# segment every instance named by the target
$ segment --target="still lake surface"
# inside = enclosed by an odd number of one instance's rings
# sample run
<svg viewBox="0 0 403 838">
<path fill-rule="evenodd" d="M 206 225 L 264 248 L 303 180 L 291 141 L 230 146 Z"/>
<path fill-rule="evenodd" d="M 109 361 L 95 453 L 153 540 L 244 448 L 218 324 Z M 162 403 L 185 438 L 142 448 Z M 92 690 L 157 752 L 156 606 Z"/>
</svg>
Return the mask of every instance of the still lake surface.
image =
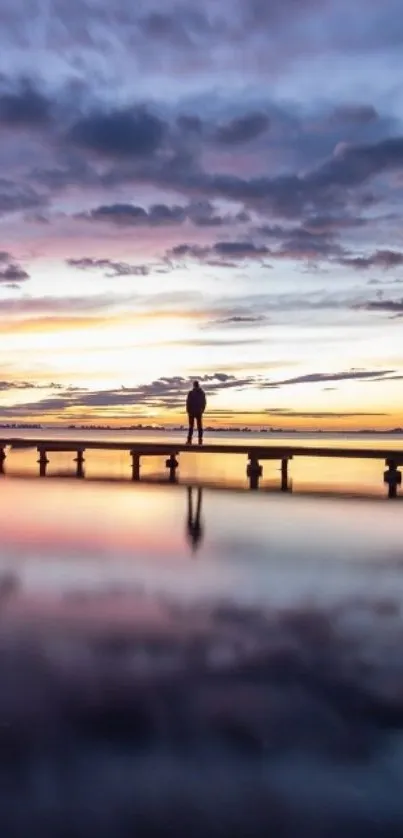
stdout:
<svg viewBox="0 0 403 838">
<path fill-rule="evenodd" d="M 1 479 L 0 521 L 1 525 L 0 562 L 1 572 L 19 577 L 19 591 L 64 602 L 65 592 L 135 591 L 138 587 L 179 598 L 283 601 L 314 597 L 375 593 L 403 591 L 400 567 L 403 562 L 403 499 L 386 500 L 382 461 L 300 459 L 291 464 L 292 493 L 285 496 L 278 493 L 279 473 L 278 463 L 265 463 L 261 491 L 251 495 L 247 490 L 245 456 L 181 455 L 180 478 L 184 485 L 160 485 L 166 478 L 163 458 L 146 459 L 142 473 L 145 483 L 132 484 L 129 452 L 87 451 L 84 482 L 74 479 L 74 454 L 51 454 L 47 478 L 32 480 L 38 471 L 36 449 L 8 452 L 5 475 Z M 246 439 L 288 444 L 360 446 L 403 450 L 403 437 L 307 435 L 216 435 L 209 438 L 243 444 Z M 18 436 L 42 438 L 82 438 L 169 440 L 181 439 L 180 435 L 46 430 L 18 432 Z M 240 491 L 217 491 L 217 487 L 231 487 Z M 17 601 L 16 591 L 8 605 Z"/>
<path fill-rule="evenodd" d="M 147 463 L 144 483 L 131 483 L 128 452 L 87 452 L 85 481 L 74 478 L 73 455 L 50 455 L 49 477 L 39 479 L 36 449 L 8 452 L 5 474 L 0 477 L 0 773 L 3 791 L 0 815 L 0 834 L 24 838 L 33 833 L 49 838 L 57 834 L 82 838 L 142 835 L 192 834 L 195 838 L 279 834 L 289 837 L 399 838 L 403 827 L 403 498 L 387 501 L 382 480 L 383 462 L 299 460 L 292 464 L 293 493 L 280 494 L 275 464 L 266 464 L 261 492 L 248 492 L 244 457 L 181 456 L 181 485 L 168 485 L 162 460 Z M 282 443 L 370 446 L 403 450 L 402 437 L 328 437 L 281 437 Z M 46 431 L 24 435 L 63 438 L 67 431 Z M 138 438 L 139 434 L 96 433 L 110 439 Z"/>
</svg>

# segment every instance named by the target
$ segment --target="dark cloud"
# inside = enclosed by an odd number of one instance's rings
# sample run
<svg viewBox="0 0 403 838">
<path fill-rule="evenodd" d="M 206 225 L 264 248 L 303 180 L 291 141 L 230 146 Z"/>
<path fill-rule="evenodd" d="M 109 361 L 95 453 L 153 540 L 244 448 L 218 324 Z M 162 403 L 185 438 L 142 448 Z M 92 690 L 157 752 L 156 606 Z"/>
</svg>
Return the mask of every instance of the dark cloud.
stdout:
<svg viewBox="0 0 403 838">
<path fill-rule="evenodd" d="M 221 266 L 232 266 L 240 261 L 253 260 L 262 260 L 271 255 L 271 251 L 264 245 L 260 245 L 248 240 L 240 241 L 220 241 L 209 247 L 191 244 L 181 244 L 176 246 L 165 255 L 168 260 L 175 259 L 191 259 L 206 262 L 207 264 Z"/>
<path fill-rule="evenodd" d="M 353 369 L 353 370 L 331 373 L 313 373 L 272 382 L 262 382 L 260 386 L 263 389 L 274 389 L 285 386 L 303 384 L 309 384 L 324 383 L 338 381 L 347 381 L 351 380 L 364 381 L 379 378 L 393 374 L 396 370 L 369 370 Z"/>
<path fill-rule="evenodd" d="M 232 174 L 212 174 L 193 167 L 173 169 L 169 166 L 161 168 L 154 175 L 161 186 L 173 187 L 185 193 L 198 193 L 210 197 L 221 197 L 244 204 L 266 214 L 272 213 L 281 218 L 292 219 L 314 214 L 321 215 L 345 212 L 353 189 L 357 191 L 374 177 L 388 171 L 397 171 L 403 167 L 403 137 L 398 137 L 364 145 L 341 145 L 332 156 L 319 165 L 303 174 L 287 173 L 271 177 L 264 175 L 247 178 Z"/>
<path fill-rule="evenodd" d="M 151 11 L 148 15 L 139 16 L 138 25 L 141 32 L 147 37 L 161 43 L 166 43 L 172 48 L 196 49 L 202 41 L 214 35 L 212 23 L 208 14 L 202 7 L 197 9 L 186 3 L 170 9 L 165 7 Z"/>
<path fill-rule="evenodd" d="M 316 261 L 341 260 L 344 251 L 330 234 L 313 233 L 302 228 L 285 229 L 278 226 L 272 228 L 265 226 L 256 228 L 256 238 L 237 241 L 219 241 L 210 246 L 205 246 L 190 244 L 177 245 L 167 254 L 167 258 L 186 259 L 192 259 L 212 264 L 231 265 L 243 260 L 272 260 L 283 259 Z M 269 248 L 266 244 L 258 243 L 258 239 L 263 237 L 276 241 L 276 248 Z"/>
<path fill-rule="evenodd" d="M 283 227 L 279 225 L 262 225 L 257 227 L 255 231 L 257 235 L 277 243 L 276 249 L 271 251 L 270 256 L 274 259 L 279 258 L 295 260 L 326 261 L 336 257 L 341 258 L 344 252 L 342 247 L 335 238 L 335 233 L 339 227 L 332 225 L 329 218 L 316 217 L 303 222 L 302 226 Z"/>
<path fill-rule="evenodd" d="M 219 126 L 215 132 L 214 139 L 217 143 L 228 146 L 241 144 L 249 142 L 255 139 L 268 130 L 270 123 L 269 117 L 264 113 L 255 112 L 239 117 L 235 118 L 228 122 Z"/>
<path fill-rule="evenodd" d="M 15 86 L 7 86 L 4 88 L 0 81 L 0 126 L 7 126 L 16 129 L 32 129 L 42 127 L 48 124 L 51 119 L 51 101 L 42 93 L 33 86 L 29 80 L 24 80 Z"/>
<path fill-rule="evenodd" d="M 184 407 L 186 394 L 192 386 L 193 380 L 179 376 L 161 378 L 148 384 L 135 387 L 122 387 L 108 390 L 90 391 L 69 389 L 60 396 L 42 399 L 33 404 L 31 403 L 8 406 L 0 410 L 0 415 L 14 416 L 30 414 L 42 414 L 77 410 L 84 407 L 97 408 L 136 406 L 144 406 L 154 409 L 176 409 Z M 249 387 L 255 382 L 253 377 L 238 377 L 218 372 L 208 375 L 198 377 L 209 397 L 226 390 Z"/>
<path fill-rule="evenodd" d="M 102 205 L 97 208 L 85 213 L 76 216 L 89 221 L 99 222 L 98 221 L 111 223 L 117 226 L 161 226 L 182 223 L 186 217 L 186 208 L 179 206 L 170 206 L 163 204 L 157 204 L 153 205 L 147 210 L 140 206 L 129 204 L 115 204 L 111 205 Z"/>
<path fill-rule="evenodd" d="M 186 206 L 159 204 L 154 204 L 148 209 L 132 204 L 122 204 L 104 205 L 76 217 L 97 222 L 108 222 L 120 226 L 160 226 L 180 224 L 187 220 L 191 221 L 194 225 L 204 227 L 217 227 L 227 223 L 246 223 L 248 217 L 246 213 L 239 213 L 234 216 L 224 216 L 216 213 L 213 205 L 207 201 L 200 202 Z"/>
<path fill-rule="evenodd" d="M 182 132 L 200 135 L 203 130 L 203 120 L 199 116 L 192 114 L 181 114 L 177 119 L 177 124 L 179 128 Z"/>
<path fill-rule="evenodd" d="M 179 225 L 186 221 L 190 221 L 194 225 L 200 227 L 218 227 L 228 224 L 246 224 L 249 220 L 248 214 L 244 211 L 233 213 L 220 214 L 210 201 L 198 201 L 185 206 L 181 205 L 153 204 L 147 209 L 138 205 L 127 203 L 120 203 L 100 206 L 86 212 L 77 214 L 76 218 L 93 222 L 109 223 L 119 227 L 137 227 L 148 226 L 153 227 Z"/>
<path fill-rule="evenodd" d="M 339 147 L 333 157 L 314 172 L 306 176 L 306 182 L 311 186 L 321 188 L 332 187 L 350 187 L 362 184 L 376 175 L 389 171 L 397 170 L 403 167 L 403 137 L 388 138 L 372 144 L 354 145 L 343 145 Z"/>
<path fill-rule="evenodd" d="M 8 381 L 4 380 L 0 382 L 0 392 L 6 392 L 16 390 L 50 390 L 48 389 L 56 390 L 60 390 L 64 389 L 62 385 L 52 382 L 45 384 L 39 384 L 35 382 L 23 381 Z"/>
<path fill-rule="evenodd" d="M 66 264 L 71 267 L 86 271 L 101 270 L 105 272 L 105 276 L 109 278 L 128 276 L 147 276 L 149 272 L 149 268 L 144 265 L 133 265 L 123 262 L 119 262 L 108 259 L 96 259 L 88 257 L 72 258 L 66 260 Z"/>
<path fill-rule="evenodd" d="M 29 275 L 13 258 L 9 253 L 2 251 L 0 254 L 0 284 L 8 284 L 13 286 L 17 286 L 21 283 L 29 279 Z"/>
<path fill-rule="evenodd" d="M 219 227 L 225 225 L 247 224 L 250 220 L 249 214 L 243 210 L 233 213 L 220 213 L 210 201 L 204 200 L 200 200 L 189 205 L 186 209 L 187 218 L 196 226 L 201 227 Z"/>
<path fill-rule="evenodd" d="M 11 181 L 6 178 L 0 178 L 0 216 L 5 216 L 12 213 L 23 211 L 32 210 L 43 207 L 47 203 L 47 199 L 28 184 L 21 184 Z"/>
<path fill-rule="evenodd" d="M 90 113 L 78 119 L 70 130 L 69 137 L 73 144 L 106 157 L 117 158 L 135 158 L 152 157 L 163 144 L 166 128 L 164 122 L 145 108 L 134 107 L 129 109 L 102 111 Z"/>
<path fill-rule="evenodd" d="M 243 241 L 226 241 L 218 242 L 213 246 L 213 250 L 218 256 L 229 257 L 237 259 L 260 258 L 264 258 L 270 254 L 270 250 L 265 245 L 257 245 L 250 241 L 245 240 Z"/>
<path fill-rule="evenodd" d="M 212 325 L 245 325 L 245 326 L 249 325 L 267 323 L 267 318 L 263 315 L 236 315 L 224 318 L 213 321 Z"/>
<path fill-rule="evenodd" d="M 379 114 L 373 105 L 343 105 L 336 108 L 331 116 L 331 121 L 336 122 L 351 123 L 360 125 L 364 125 L 371 123 L 379 118 Z"/>
<path fill-rule="evenodd" d="M 289 237 L 285 237 L 279 249 L 275 251 L 274 256 L 292 259 L 304 259 L 316 261 L 324 260 L 328 260 L 332 257 L 339 256 L 343 251 L 340 245 L 336 243 L 331 235 L 309 232 L 311 231 L 301 228 L 292 231 Z"/>
<path fill-rule="evenodd" d="M 61 124 L 62 143 L 52 147 L 52 156 L 59 149 L 57 165 L 35 169 L 36 180 L 54 190 L 76 184 L 84 188 L 99 186 L 110 188 L 129 183 L 147 182 L 189 196 L 192 201 L 220 197 L 245 204 L 267 214 L 273 213 L 282 218 L 299 218 L 303 215 L 332 216 L 347 219 L 350 189 L 358 191 L 368 180 L 383 172 L 400 168 L 403 157 L 403 141 L 401 137 L 389 138 L 366 144 L 339 143 L 333 155 L 323 157 L 323 147 L 319 148 L 310 166 L 303 165 L 303 174 L 296 174 L 287 167 L 281 175 L 267 175 L 261 160 L 263 175 L 248 178 L 239 176 L 236 172 L 226 174 L 203 169 L 203 152 L 213 129 L 214 119 L 195 115 L 179 116 L 167 108 L 163 117 L 157 116 L 152 107 L 133 104 L 121 109 L 91 109 L 90 104 L 83 106 L 84 115 L 68 117 L 69 128 Z M 263 113 L 257 112 L 222 124 L 220 129 L 228 144 L 252 136 L 252 128 L 257 136 L 271 118 Z M 115 206 L 128 207 L 124 218 L 136 220 L 130 204 L 103 204 L 92 212 Z M 93 152 L 103 155 L 105 165 L 110 164 L 111 168 L 96 169 Z M 211 223 L 211 214 L 200 215 L 200 225 Z M 285 126 L 286 136 L 292 136 L 292 116 Z M 297 150 L 299 142 L 298 137 L 290 142 L 290 150 Z M 316 134 L 311 134 L 309 141 L 314 148 Z M 216 223 L 219 223 L 220 214 L 216 214 Z M 74 103 L 68 106 L 74 112 Z M 273 139 L 275 153 L 277 140 Z"/>
<path fill-rule="evenodd" d="M 387 250 L 378 250 L 367 257 L 363 256 L 351 257 L 346 257 L 341 260 L 341 263 L 346 266 L 359 270 L 366 270 L 373 267 L 384 269 L 389 269 L 402 266 L 403 264 L 403 253 L 399 251 L 394 251 L 385 249 Z"/>
<path fill-rule="evenodd" d="M 272 408 L 265 411 L 267 414 L 284 417 L 317 419 L 340 418 L 355 418 L 378 417 L 382 417 L 390 414 L 378 412 L 330 411 L 300 411 L 292 409 L 282 408 Z"/>
<path fill-rule="evenodd" d="M 381 312 L 394 314 L 399 315 L 403 315 L 403 300 L 380 299 L 376 300 L 373 300 L 359 306 L 359 308 L 369 311 Z"/>
<path fill-rule="evenodd" d="M 246 338 L 213 338 L 209 339 L 203 338 L 189 338 L 186 340 L 175 341 L 170 344 L 185 349 L 187 345 L 190 349 L 194 347 L 206 349 L 215 348 L 222 348 L 222 347 L 238 349 L 242 347 L 257 345 L 263 346 L 267 341 L 263 338 L 250 337 Z"/>
</svg>

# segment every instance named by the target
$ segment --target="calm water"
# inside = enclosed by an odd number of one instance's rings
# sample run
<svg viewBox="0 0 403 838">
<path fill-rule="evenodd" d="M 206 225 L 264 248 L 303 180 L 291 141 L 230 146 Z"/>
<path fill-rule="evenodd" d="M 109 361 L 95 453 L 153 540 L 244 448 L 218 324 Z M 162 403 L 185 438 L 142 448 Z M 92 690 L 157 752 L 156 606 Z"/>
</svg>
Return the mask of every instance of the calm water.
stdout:
<svg viewBox="0 0 403 838">
<path fill-rule="evenodd" d="M 126 595 L 140 591 L 153 595 L 162 594 L 184 602 L 193 601 L 228 600 L 242 603 L 283 604 L 315 600 L 320 603 L 346 596 L 401 595 L 403 579 L 403 519 L 401 504 L 382 500 L 290 495 L 237 493 L 195 488 L 55 479 L 33 480 L 2 478 L 1 489 L 0 522 L 1 526 L 0 569 L 7 583 L 15 576 L 15 588 L 11 585 L 9 601 L 3 605 L 3 617 L 17 605 L 21 597 L 40 603 L 40 609 L 51 602 L 65 608 L 65 597 L 78 592 Z M 87 604 L 83 605 L 82 614 L 88 616 Z M 78 601 L 73 608 L 80 610 Z"/>
<path fill-rule="evenodd" d="M 90 454 L 85 464 L 90 477 L 128 478 L 119 481 L 63 479 L 72 474 L 72 456 L 53 455 L 48 479 L 37 478 L 36 451 L 12 452 L 0 482 L 0 832 L 11 838 L 27 838 L 33 831 L 42 838 L 64 835 L 76 838 L 124 838 L 192 834 L 193 838 L 260 838 L 272 834 L 293 838 L 400 838 L 403 828 L 403 505 L 383 498 L 382 463 L 321 463 L 322 475 L 313 461 L 292 465 L 295 493 L 233 491 L 200 485 L 207 482 L 245 487 L 244 460 L 183 457 L 181 479 L 196 485 L 132 484 L 127 454 Z M 359 444 L 397 447 L 398 440 L 376 438 Z M 267 469 L 265 488 L 277 486 L 277 475 Z M 148 474 L 161 478 L 161 463 L 148 464 Z"/>
</svg>

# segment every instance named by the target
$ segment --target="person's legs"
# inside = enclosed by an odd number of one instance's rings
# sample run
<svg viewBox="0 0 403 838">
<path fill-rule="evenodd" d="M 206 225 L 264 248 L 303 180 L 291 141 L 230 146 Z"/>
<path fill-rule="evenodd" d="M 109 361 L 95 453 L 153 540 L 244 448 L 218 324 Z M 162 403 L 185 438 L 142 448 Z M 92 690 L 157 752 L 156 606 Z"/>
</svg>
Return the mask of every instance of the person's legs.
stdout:
<svg viewBox="0 0 403 838">
<path fill-rule="evenodd" d="M 189 444 L 192 442 L 194 427 L 195 417 L 192 415 L 188 414 L 189 427 L 188 434 L 188 438 L 187 440 Z"/>
<path fill-rule="evenodd" d="M 203 430 L 202 415 L 199 415 L 196 417 L 197 421 L 197 426 L 198 434 L 199 444 L 201 444 L 203 440 Z"/>
</svg>

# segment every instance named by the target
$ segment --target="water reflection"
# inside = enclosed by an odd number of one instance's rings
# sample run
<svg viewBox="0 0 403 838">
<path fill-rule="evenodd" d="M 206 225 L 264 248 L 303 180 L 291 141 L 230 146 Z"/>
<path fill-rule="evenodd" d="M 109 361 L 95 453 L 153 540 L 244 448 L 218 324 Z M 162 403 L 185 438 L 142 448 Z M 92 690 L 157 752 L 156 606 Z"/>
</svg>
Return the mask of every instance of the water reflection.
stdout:
<svg viewBox="0 0 403 838">
<path fill-rule="evenodd" d="M 19 592 L 21 585 L 20 581 L 17 575 L 11 572 L 6 572 L 0 576 L 0 605 L 2 605 L 6 602 L 15 594 Z"/>
<path fill-rule="evenodd" d="M 188 509 L 187 512 L 187 533 L 188 541 L 191 546 L 192 551 L 196 552 L 200 545 L 203 538 L 204 530 L 201 520 L 202 500 L 202 489 L 198 487 L 195 491 L 192 487 L 188 487 L 187 492 Z M 195 506 L 193 503 L 194 495 L 196 499 Z"/>
</svg>

